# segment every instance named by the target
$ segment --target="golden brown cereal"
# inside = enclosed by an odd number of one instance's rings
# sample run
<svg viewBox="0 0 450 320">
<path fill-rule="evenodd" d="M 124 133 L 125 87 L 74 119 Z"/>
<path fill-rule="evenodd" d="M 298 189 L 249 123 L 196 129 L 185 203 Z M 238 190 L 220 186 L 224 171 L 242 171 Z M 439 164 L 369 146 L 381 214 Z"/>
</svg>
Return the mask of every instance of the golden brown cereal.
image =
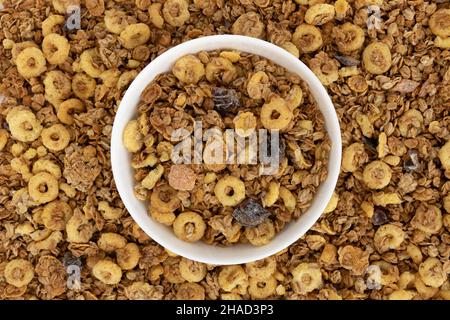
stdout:
<svg viewBox="0 0 450 320">
<path fill-rule="evenodd" d="M 55 33 L 51 33 L 44 37 L 42 44 L 42 50 L 45 57 L 47 61 L 51 64 L 61 64 L 65 62 L 69 56 L 70 48 L 70 44 L 66 38 Z"/>
<path fill-rule="evenodd" d="M 371 189 L 381 189 L 387 186 L 390 182 L 392 175 L 392 171 L 390 167 L 385 163 L 381 161 L 377 160 L 372 162 L 365 166 L 363 174 L 363 179 L 365 184 Z"/>
<path fill-rule="evenodd" d="M 37 139 L 40 135 L 42 130 L 42 126 L 39 120 L 37 120 L 35 114 L 30 110 L 24 107 L 15 107 L 9 111 L 6 117 L 6 121 L 8 124 L 9 129 L 13 138 L 20 141 L 25 142 L 31 142 Z"/>
<path fill-rule="evenodd" d="M 257 123 L 257 119 L 256 118 L 252 112 L 242 112 L 244 113 L 239 113 L 233 120 L 235 131 L 236 129 L 236 134 L 240 136 L 241 137 L 247 137 L 251 135 L 255 131 Z"/>
<path fill-rule="evenodd" d="M 176 299 L 181 300 L 204 300 L 205 298 L 205 291 L 204 287 L 196 283 L 182 283 L 178 288 L 176 296 Z"/>
<path fill-rule="evenodd" d="M 98 247 L 102 250 L 108 252 L 108 253 L 113 252 L 124 247 L 127 243 L 126 239 L 122 236 L 120 234 L 109 232 L 104 232 L 106 233 L 101 233 L 101 234 L 97 242 Z"/>
<path fill-rule="evenodd" d="M 42 35 L 45 37 L 50 34 L 56 32 L 59 27 L 60 29 L 59 25 L 63 25 L 65 23 L 65 19 L 64 16 L 60 15 L 49 15 L 42 23 Z"/>
<path fill-rule="evenodd" d="M 0 151 L 2 151 L 5 147 L 8 141 L 9 136 L 8 131 L 4 129 L 0 129 Z"/>
<path fill-rule="evenodd" d="M 273 256 L 265 259 L 259 260 L 254 262 L 248 263 L 245 265 L 245 269 L 248 275 L 253 278 L 256 279 L 266 279 L 270 277 L 275 274 L 277 266 L 277 262 Z"/>
<path fill-rule="evenodd" d="M 83 104 L 80 100 L 76 99 L 68 99 L 60 104 L 57 112 L 57 116 L 60 121 L 65 124 L 70 125 L 74 123 L 74 118 L 73 120 L 72 112 L 76 111 L 80 111 L 84 110 L 84 108 Z"/>
<path fill-rule="evenodd" d="M 74 95 L 80 99 L 87 99 L 93 96 L 94 96 L 95 91 L 96 87 L 96 81 L 92 78 L 86 74 L 82 73 L 78 73 L 73 76 L 71 85 Z"/>
<path fill-rule="evenodd" d="M 418 207 L 412 220 L 411 221 L 411 226 L 426 233 L 433 234 L 437 233 L 441 229 L 442 225 L 442 217 L 441 210 L 437 206 L 433 205 L 429 205 L 425 203 L 421 203 Z"/>
<path fill-rule="evenodd" d="M 88 75 L 93 78 L 99 78 L 102 74 L 104 70 L 99 56 L 95 49 L 90 49 L 83 51 L 80 56 L 79 67 L 80 65 L 81 70 L 85 72 Z"/>
<path fill-rule="evenodd" d="M 300 52 L 308 53 L 313 52 L 319 49 L 323 45 L 323 41 L 322 36 L 320 29 L 314 26 L 306 24 L 301 24 L 296 28 L 294 33 L 292 37 L 292 41 L 296 46 Z"/>
<path fill-rule="evenodd" d="M 247 92 L 250 98 L 255 99 L 267 98 L 271 91 L 270 88 L 270 83 L 268 75 L 264 72 L 263 71 L 259 71 L 255 73 L 254 73 L 248 81 L 247 86 Z"/>
<path fill-rule="evenodd" d="M 176 219 L 176 215 L 172 212 L 162 212 L 157 209 L 153 208 L 155 207 L 150 207 L 149 211 L 152 218 L 158 222 L 164 224 L 168 226 L 171 226 L 175 220 Z"/>
<path fill-rule="evenodd" d="M 251 228 L 247 227 L 245 230 L 245 236 L 251 244 L 257 246 L 261 246 L 266 244 L 270 242 L 275 236 L 275 228 L 272 220 L 265 219 L 267 220 L 256 227 Z"/>
<path fill-rule="evenodd" d="M 32 47 L 28 47 L 30 48 L 26 48 L 18 54 L 16 59 L 17 69 L 20 74 L 25 78 L 30 78 L 37 77 L 43 73 L 46 69 L 46 63 L 44 55 L 40 49 Z"/>
<path fill-rule="evenodd" d="M 277 285 L 277 281 L 273 276 L 263 279 L 250 277 L 249 280 L 248 292 L 253 299 L 266 299 L 271 296 L 275 294 Z"/>
<path fill-rule="evenodd" d="M 195 242 L 199 240 L 203 237 L 206 227 L 206 225 L 202 217 L 198 214 L 194 212 L 188 211 L 189 212 L 184 212 L 178 215 L 173 223 L 173 229 L 176 236 L 181 239 L 185 241 L 191 242 Z"/>
<path fill-rule="evenodd" d="M 60 124 L 55 124 L 50 127 L 43 129 L 41 134 L 42 142 L 46 148 L 52 151 L 60 151 L 66 148 L 69 143 L 71 138 L 69 132 L 66 127 Z"/>
<path fill-rule="evenodd" d="M 214 82 L 217 80 L 220 84 L 220 82 L 229 83 L 235 79 L 237 75 L 237 70 L 231 61 L 225 58 L 219 57 L 214 57 L 206 65 L 205 71 L 205 75 L 206 79 L 210 82 Z"/>
<path fill-rule="evenodd" d="M 275 130 L 283 130 L 287 128 L 293 118 L 293 114 L 287 104 L 285 100 L 279 97 L 273 97 L 269 102 L 264 104 L 261 109 L 261 116 L 260 114 L 262 124 L 266 129 Z"/>
<path fill-rule="evenodd" d="M 154 26 L 160 29 L 163 28 L 164 22 L 164 17 L 163 19 L 161 8 L 162 10 L 162 4 L 160 3 L 152 3 L 148 9 L 150 20 Z"/>
<path fill-rule="evenodd" d="M 385 44 L 381 42 L 373 42 L 365 48 L 363 52 L 362 59 L 364 66 L 367 71 L 372 74 L 382 74 L 386 72 L 391 68 L 392 62 L 391 52 L 389 47 Z"/>
<path fill-rule="evenodd" d="M 154 189 L 151 195 L 150 200 L 150 206 L 158 211 L 162 213 L 168 213 L 173 212 L 179 208 L 181 204 L 180 200 L 177 196 L 177 192 L 170 186 L 166 184 L 163 184 Z"/>
<path fill-rule="evenodd" d="M 223 291 L 244 295 L 242 294 L 246 294 L 248 285 L 249 285 L 248 277 L 244 270 L 241 266 L 237 265 L 226 266 L 222 267 L 218 275 L 218 283 L 221 289 L 225 290 Z"/>
<path fill-rule="evenodd" d="M 51 174 L 46 172 L 39 172 L 31 177 L 28 184 L 28 192 L 31 198 L 35 201 L 41 204 L 49 202 L 54 200 L 58 197 L 58 193 L 59 189 L 58 182 L 55 177 Z"/>
<path fill-rule="evenodd" d="M 398 249 L 403 242 L 405 238 L 405 234 L 403 230 L 399 227 L 393 224 L 387 224 L 378 228 L 375 234 L 374 238 L 374 242 L 375 246 L 380 253 L 383 253 L 391 249 Z"/>
<path fill-rule="evenodd" d="M 66 230 L 65 229 L 68 221 L 72 215 L 72 209 L 67 203 L 57 200 L 47 203 L 42 212 L 41 218 L 45 227 L 51 230 L 58 231 Z"/>
<path fill-rule="evenodd" d="M 93 225 L 90 223 L 88 218 L 79 210 L 75 210 L 74 213 L 67 223 L 66 227 L 67 237 L 67 241 L 75 243 L 87 243 L 91 238 L 95 230 Z"/>
<path fill-rule="evenodd" d="M 7 283 L 16 287 L 22 287 L 26 286 L 33 280 L 34 276 L 34 268 L 32 264 L 28 261 L 23 259 L 13 259 L 8 262 L 4 268 L 4 277 Z"/>
<path fill-rule="evenodd" d="M 93 276 L 105 284 L 110 285 L 114 285 L 119 283 L 122 277 L 122 273 L 121 269 L 118 265 L 113 262 L 109 260 L 100 260 L 92 267 L 92 272 Z"/>
<path fill-rule="evenodd" d="M 443 269 L 441 262 L 436 258 L 429 257 L 428 259 L 423 262 L 419 265 L 419 271 L 418 271 L 422 281 L 428 286 L 435 288 L 439 288 L 447 279 L 447 273 Z"/>
<path fill-rule="evenodd" d="M 190 14 L 188 8 L 188 2 L 185 0 L 166 0 L 163 6 L 162 11 L 165 21 L 169 24 L 174 27 L 179 27 L 185 24 L 190 18 Z"/>
<path fill-rule="evenodd" d="M 205 74 L 205 69 L 203 63 L 196 57 L 192 55 L 187 55 L 177 60 L 172 70 L 173 73 L 178 79 L 180 81 L 187 84 L 195 84 L 202 79 Z"/>
<path fill-rule="evenodd" d="M 120 34 L 119 40 L 120 39 L 123 46 L 127 49 L 132 49 L 144 44 L 149 40 L 150 36 L 150 28 L 146 24 L 142 23 L 138 23 L 136 24 L 131 24 L 125 27 L 125 28 Z"/>
<path fill-rule="evenodd" d="M 360 49 L 364 45 L 365 37 L 364 30 L 360 27 L 354 24 L 348 22 L 336 27 L 333 31 L 333 36 L 336 42 L 337 47 L 340 52 L 346 53 Z"/>
<path fill-rule="evenodd" d="M 228 175 L 219 180 L 216 184 L 214 188 L 214 194 L 219 202 L 224 206 L 235 206 L 239 204 L 245 197 L 245 185 L 240 179 L 230 175 Z"/>
<path fill-rule="evenodd" d="M 439 150 L 439 151 L 438 155 L 442 166 L 445 170 L 450 170 L 450 141 L 447 141 Z"/>
<path fill-rule="evenodd" d="M 301 263 L 291 271 L 293 277 L 292 282 L 293 289 L 301 294 L 305 294 L 313 291 L 321 287 L 323 282 L 322 281 L 322 275 L 319 266 L 315 263 Z"/>
<path fill-rule="evenodd" d="M 438 36 L 443 38 L 450 37 L 450 9 L 446 9 L 442 8 L 442 9 L 437 10 L 430 18 L 428 23 L 432 33 Z"/>
<path fill-rule="evenodd" d="M 45 159 L 38 159 L 33 163 L 32 170 L 33 174 L 35 174 L 41 172 L 47 172 L 53 175 L 57 179 L 61 178 L 61 168 L 56 164 L 53 161 Z"/>
<path fill-rule="evenodd" d="M 326 23 L 332 20 L 335 16 L 335 9 L 333 5 L 327 4 L 315 4 L 308 8 L 308 9 L 305 14 L 305 22 L 311 25 L 321 25 Z"/>
<path fill-rule="evenodd" d="M 239 16 L 232 26 L 231 28 L 231 32 L 236 35 L 241 35 L 258 38 L 263 38 L 265 31 L 265 26 L 261 19 L 260 14 L 250 11 Z"/>
<path fill-rule="evenodd" d="M 205 264 L 187 259 L 185 258 L 181 258 L 179 265 L 181 277 L 182 276 L 186 281 L 191 282 L 198 282 L 202 281 L 205 277 L 207 273 L 207 268 Z"/>
<path fill-rule="evenodd" d="M 133 243 L 127 243 L 124 247 L 120 248 L 119 248 L 115 251 L 116 255 L 117 263 L 123 270 L 131 270 L 135 268 L 138 264 L 139 260 L 141 256 L 139 248 L 137 244 Z"/>
</svg>

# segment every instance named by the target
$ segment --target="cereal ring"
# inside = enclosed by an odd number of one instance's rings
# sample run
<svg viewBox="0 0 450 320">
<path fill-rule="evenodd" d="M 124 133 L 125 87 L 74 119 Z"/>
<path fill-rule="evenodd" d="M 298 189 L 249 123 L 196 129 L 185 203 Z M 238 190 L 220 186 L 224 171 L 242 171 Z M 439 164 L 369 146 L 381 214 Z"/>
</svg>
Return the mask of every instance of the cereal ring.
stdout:
<svg viewBox="0 0 450 320">
<path fill-rule="evenodd" d="M 31 198 L 38 203 L 43 204 L 55 200 L 58 196 L 59 187 L 57 179 L 51 174 L 46 172 L 39 172 L 31 177 L 28 184 L 28 192 Z"/>
<path fill-rule="evenodd" d="M 109 220 L 115 220 L 120 218 L 123 214 L 123 209 L 119 208 L 116 208 L 109 206 L 108 202 L 104 201 L 100 201 L 97 208 L 100 212 L 104 219 Z"/>
<path fill-rule="evenodd" d="M 326 214 L 331 212 L 335 210 L 337 206 L 339 199 L 339 197 L 337 193 L 335 192 L 333 192 L 332 196 L 325 209 L 323 213 Z"/>
<path fill-rule="evenodd" d="M 5 267 L 3 272 L 5 280 L 9 284 L 14 286 L 18 288 L 27 286 L 31 282 L 34 277 L 34 268 L 32 264 L 28 261 L 23 259 L 15 259 L 8 262 Z"/>
<path fill-rule="evenodd" d="M 163 28 L 164 23 L 164 19 L 161 12 L 162 6 L 162 4 L 160 3 L 152 3 L 149 8 L 148 11 L 149 12 L 150 22 L 156 27 L 160 29 Z"/>
<path fill-rule="evenodd" d="M 133 120 L 129 121 L 125 128 L 123 132 L 123 142 L 128 151 L 133 153 L 139 151 L 143 145 L 142 135 L 139 130 L 139 125 L 137 121 L 136 120 Z"/>
<path fill-rule="evenodd" d="M 273 256 L 271 256 L 271 257 L 246 264 L 245 267 L 247 274 L 251 277 L 257 279 L 266 279 L 274 275 L 276 271 L 277 266 L 277 262 Z"/>
<path fill-rule="evenodd" d="M 247 137 L 251 135 L 255 130 L 257 124 L 257 120 L 253 113 L 251 112 L 242 112 L 244 113 L 239 113 L 233 120 L 235 131 L 236 129 L 236 134 L 240 136 L 241 137 Z"/>
<path fill-rule="evenodd" d="M 252 75 L 248 81 L 247 86 L 247 92 L 250 98 L 255 99 L 259 99 L 267 97 L 270 93 L 270 81 L 268 75 L 263 71 L 258 71 Z"/>
<path fill-rule="evenodd" d="M 309 65 L 311 69 L 319 79 L 323 85 L 327 86 L 334 82 L 338 80 L 339 76 L 338 68 L 337 64 L 335 60 L 331 59 L 327 53 L 322 51 L 316 54 L 314 58 L 310 60 Z"/>
<path fill-rule="evenodd" d="M 116 250 L 116 257 L 118 265 L 124 270 L 131 270 L 135 268 L 138 264 L 141 256 L 139 248 L 135 243 L 128 243 L 122 248 L 120 248 Z"/>
<path fill-rule="evenodd" d="M 59 120 L 63 123 L 68 125 L 72 125 L 74 122 L 74 120 L 71 114 L 74 111 L 80 111 L 84 110 L 84 108 L 83 104 L 80 100 L 76 99 L 68 99 L 60 104 L 57 111 L 57 116 Z"/>
<path fill-rule="evenodd" d="M 87 75 L 83 73 L 77 73 L 73 76 L 72 81 L 72 85 L 71 85 L 74 95 L 80 99 L 85 100 L 93 96 L 94 96 L 96 87 L 96 82 L 94 79 Z"/>
<path fill-rule="evenodd" d="M 336 44 L 340 52 L 346 53 L 360 49 L 364 45 L 365 37 L 364 30 L 360 27 L 348 22 L 336 27 L 333 31 L 333 36 Z"/>
<path fill-rule="evenodd" d="M 334 19 L 335 15 L 335 9 L 333 5 L 320 3 L 316 4 L 309 7 L 305 14 L 305 22 L 311 25 L 322 25 Z"/>
<path fill-rule="evenodd" d="M 267 220 L 256 227 L 251 228 L 247 227 L 245 230 L 245 236 L 251 244 L 257 246 L 261 246 L 266 244 L 270 242 L 275 236 L 275 228 L 272 220 L 266 219 Z"/>
<path fill-rule="evenodd" d="M 45 205 L 41 215 L 42 223 L 43 221 L 44 226 L 50 230 L 56 231 L 60 231 L 65 230 L 68 221 L 72 215 L 72 208 L 66 203 L 61 201 L 55 200 Z"/>
<path fill-rule="evenodd" d="M 8 131 L 4 129 L 0 129 L 0 151 L 2 151 L 5 147 L 8 141 L 9 136 Z"/>
<path fill-rule="evenodd" d="M 365 151 L 364 145 L 361 143 L 354 143 L 349 146 L 345 148 L 343 153 L 342 160 L 342 169 L 346 172 L 353 172 L 357 171 L 362 164 L 368 160 L 368 156 Z"/>
<path fill-rule="evenodd" d="M 176 299 L 179 300 L 205 300 L 205 291 L 204 287 L 196 283 L 182 283 L 178 288 L 176 295 Z"/>
<path fill-rule="evenodd" d="M 117 34 L 119 34 L 129 25 L 128 21 L 129 17 L 127 15 L 124 11 L 115 9 L 113 9 L 105 11 L 104 21 L 106 29 L 110 32 Z"/>
<path fill-rule="evenodd" d="M 450 37 L 444 38 L 440 38 L 442 37 L 437 36 L 434 41 L 435 46 L 439 48 L 445 49 L 449 49 L 450 47 Z"/>
<path fill-rule="evenodd" d="M 237 76 L 237 70 L 230 60 L 220 57 L 213 57 L 206 65 L 205 72 L 205 76 L 207 80 L 213 83 L 217 81 L 219 82 L 228 83 L 232 82 Z"/>
<path fill-rule="evenodd" d="M 164 168 L 163 166 L 159 164 L 155 169 L 151 170 L 148 174 L 141 182 L 142 187 L 143 187 L 149 190 L 153 189 L 156 184 L 162 176 L 164 172 Z"/>
<path fill-rule="evenodd" d="M 198 282 L 202 281 L 205 277 L 207 273 L 207 269 L 205 264 L 187 259 L 185 258 L 181 258 L 179 265 L 180 273 L 181 275 L 186 281 L 191 282 Z"/>
<path fill-rule="evenodd" d="M 276 293 L 277 281 L 273 276 L 263 279 L 250 277 L 249 280 L 248 292 L 253 299 L 265 299 L 271 296 L 272 296 Z"/>
<path fill-rule="evenodd" d="M 172 225 L 176 218 L 175 214 L 172 212 L 161 212 L 153 207 L 150 207 L 149 210 L 151 217 L 156 221 L 165 225 L 170 226 Z"/>
<path fill-rule="evenodd" d="M 297 200 L 290 190 L 284 187 L 280 187 L 279 193 L 279 197 L 283 200 L 283 203 L 285 207 L 288 212 L 292 213 L 295 211 L 296 203 L 297 205 Z"/>
<path fill-rule="evenodd" d="M 370 163 L 364 168 L 363 175 L 363 180 L 367 186 L 371 189 L 381 189 L 389 185 L 392 175 L 392 171 L 390 167 L 385 163 L 381 161 L 377 160 Z"/>
<path fill-rule="evenodd" d="M 47 159 L 38 159 L 33 165 L 32 170 L 33 174 L 35 174 L 41 172 L 47 172 L 51 174 L 57 179 L 61 178 L 61 168 L 56 164 L 52 161 Z"/>
<path fill-rule="evenodd" d="M 40 49 L 32 47 L 26 48 L 18 54 L 16 61 L 17 69 L 20 75 L 21 75 L 25 78 L 30 78 L 37 77 L 43 73 L 46 69 L 46 63 L 44 55 Z"/>
<path fill-rule="evenodd" d="M 53 70 L 48 72 L 47 72 L 43 81 L 45 89 L 45 96 L 46 100 L 53 104 L 57 109 L 61 102 L 69 97 L 71 93 L 71 83 L 69 78 L 62 72 L 58 70 Z"/>
<path fill-rule="evenodd" d="M 188 8 L 188 2 L 185 0 L 166 0 L 163 6 L 162 11 L 165 21 L 170 25 L 174 27 L 178 27 L 182 26 L 189 20 L 190 16 Z"/>
<path fill-rule="evenodd" d="M 194 212 L 188 211 L 189 212 L 184 212 L 178 215 L 173 223 L 173 229 L 176 236 L 181 239 L 185 241 L 191 242 L 195 242 L 201 239 L 204 234 L 206 229 L 206 225 L 202 217 L 198 214 Z"/>
<path fill-rule="evenodd" d="M 110 232 L 105 232 L 107 233 L 101 233 L 101 234 L 97 242 L 98 247 L 102 250 L 109 253 L 113 252 L 118 249 L 124 248 L 126 246 L 127 242 L 127 241 L 124 237 L 119 234 Z"/>
<path fill-rule="evenodd" d="M 300 52 L 296 45 L 294 43 L 290 42 L 286 42 L 282 44 L 281 47 L 293 55 L 294 57 L 299 58 L 300 56 Z"/>
<path fill-rule="evenodd" d="M 301 294 L 305 294 L 313 291 L 317 289 L 322 286 L 322 274 L 319 265 L 316 263 L 301 263 L 291 271 L 293 277 L 292 281 L 293 289 L 297 292 Z"/>
<path fill-rule="evenodd" d="M 388 71 L 392 64 L 392 60 L 390 48 L 385 44 L 381 42 L 373 42 L 364 49 L 362 57 L 363 63 L 367 71 L 372 74 L 382 74 Z"/>
<path fill-rule="evenodd" d="M 36 118 L 32 111 L 24 107 L 16 107 L 11 109 L 8 113 L 6 117 L 6 121 L 8 125 L 10 131 L 13 138 L 19 141 L 26 142 L 31 142 L 35 140 L 40 136 L 42 129 L 42 125 Z"/>
<path fill-rule="evenodd" d="M 120 34 L 119 40 L 120 39 L 123 46 L 127 49 L 132 49 L 141 45 L 145 44 L 150 38 L 150 28 L 146 24 L 142 23 L 137 23 L 135 24 L 131 24 L 126 27 Z"/>
<path fill-rule="evenodd" d="M 99 78 L 102 74 L 104 70 L 101 58 L 95 49 L 89 49 L 84 51 L 83 51 L 80 56 L 79 66 L 86 74 L 93 78 Z"/>
<path fill-rule="evenodd" d="M 279 197 L 280 185 L 280 183 L 273 181 L 271 181 L 268 186 L 268 190 L 267 191 L 262 199 L 262 203 L 264 207 L 270 207 L 275 204 Z"/>
<path fill-rule="evenodd" d="M 398 120 L 398 125 L 400 134 L 404 137 L 410 138 L 414 138 L 423 131 L 423 127 L 424 119 L 421 112 L 415 109 L 410 109 L 403 114 Z"/>
<path fill-rule="evenodd" d="M 162 213 L 168 213 L 173 212 L 181 207 L 181 202 L 177 196 L 177 192 L 170 186 L 166 184 L 163 184 L 154 189 L 151 195 L 150 199 L 150 203 L 151 207 Z"/>
<path fill-rule="evenodd" d="M 70 44 L 66 38 L 55 33 L 52 33 L 46 36 L 45 36 L 42 42 L 42 50 L 45 57 L 48 62 L 55 65 L 64 63 L 69 56 L 70 48 Z"/>
<path fill-rule="evenodd" d="M 438 293 L 439 290 L 440 289 L 427 286 L 421 279 L 420 276 L 416 276 L 416 281 L 415 279 L 414 285 L 417 291 L 423 299 L 430 299 Z"/>
<path fill-rule="evenodd" d="M 42 142 L 44 146 L 48 149 L 52 151 L 60 151 L 66 148 L 70 141 L 70 134 L 66 127 L 60 124 L 55 124 L 50 127 L 43 129 L 41 134 L 42 138 Z"/>
<path fill-rule="evenodd" d="M 383 253 L 391 249 L 398 249 L 403 242 L 405 238 L 405 234 L 401 228 L 395 225 L 391 224 L 385 224 L 378 228 L 374 236 L 374 243 L 375 247 L 379 253 Z"/>
<path fill-rule="evenodd" d="M 29 48 L 35 48 L 39 49 L 38 45 L 34 42 L 30 41 L 25 41 L 23 42 L 17 43 L 13 43 L 13 46 L 11 52 L 12 56 L 12 60 L 16 65 L 17 57 L 24 49 Z"/>
<path fill-rule="evenodd" d="M 298 85 L 294 85 L 288 93 L 285 99 L 290 109 L 293 110 L 300 106 L 303 102 L 303 92 L 300 86 Z"/>
<path fill-rule="evenodd" d="M 442 8 L 442 9 L 437 10 L 430 18 L 428 23 L 431 31 L 433 34 L 438 36 L 442 38 L 450 37 L 450 9 L 446 9 Z"/>
<path fill-rule="evenodd" d="M 422 252 L 421 251 L 417 246 L 411 243 L 407 245 L 406 250 L 407 253 L 414 263 L 418 264 L 422 262 L 423 258 Z"/>
<path fill-rule="evenodd" d="M 450 170 L 450 141 L 448 141 L 439 149 L 438 154 L 438 156 L 442 166 L 445 170 Z"/>
<path fill-rule="evenodd" d="M 368 88 L 368 84 L 366 80 L 363 76 L 359 75 L 354 75 L 356 76 L 351 76 L 347 81 L 347 83 L 351 90 L 356 91 L 354 92 L 360 93 L 365 92 Z"/>
<path fill-rule="evenodd" d="M 92 274 L 99 280 L 105 284 L 110 285 L 114 285 L 119 283 L 122 277 L 122 273 L 121 269 L 118 265 L 113 262 L 109 260 L 100 260 L 92 267 Z"/>
<path fill-rule="evenodd" d="M 447 280 L 447 273 L 443 270 L 443 266 L 441 262 L 437 258 L 429 257 L 423 262 L 419 265 L 418 272 L 422 280 L 426 285 L 434 288 L 438 288 L 442 286 Z"/>
<path fill-rule="evenodd" d="M 217 278 L 220 288 L 227 292 L 230 292 L 243 295 L 247 293 L 248 284 L 248 276 L 242 267 L 238 265 L 230 265 L 228 266 L 223 266 L 220 271 Z"/>
<path fill-rule="evenodd" d="M 64 25 L 65 21 L 65 17 L 61 15 L 49 15 L 42 23 L 42 33 L 43 37 L 45 37 L 50 34 L 55 33 L 59 29 L 61 28 L 57 26 L 60 25 Z"/>
<path fill-rule="evenodd" d="M 89 223 L 89 219 L 79 210 L 75 210 L 74 213 L 67 223 L 66 227 L 67 237 L 67 241 L 73 243 L 88 243 L 92 236 L 95 230 L 95 227 Z"/>
<path fill-rule="evenodd" d="M 273 130 L 283 130 L 287 128 L 293 118 L 293 114 L 287 104 L 285 100 L 275 95 L 270 101 L 262 106 L 260 116 L 262 124 L 266 129 Z"/>
<path fill-rule="evenodd" d="M 218 201 L 224 206 L 230 206 L 232 207 L 238 205 L 245 197 L 245 184 L 238 178 L 233 176 L 227 175 L 220 179 L 216 184 L 214 189 L 214 193 Z"/>
<path fill-rule="evenodd" d="M 443 224 L 442 219 L 442 215 L 441 211 L 437 206 L 433 205 L 424 204 L 420 204 L 416 211 L 414 216 L 411 221 L 411 226 L 415 228 L 428 234 L 433 234 L 437 233 L 441 229 Z"/>
<path fill-rule="evenodd" d="M 176 61 L 173 68 L 172 67 L 172 72 L 178 80 L 184 83 L 189 84 L 195 84 L 201 80 L 205 74 L 205 68 L 202 62 L 196 57 L 192 55 L 186 55 Z"/>
<path fill-rule="evenodd" d="M 169 173 L 167 177 L 169 185 L 173 188 L 177 190 L 186 191 L 190 191 L 194 189 L 197 176 L 195 172 L 187 165 L 179 164 L 175 164 L 171 166 Z"/>
<path fill-rule="evenodd" d="M 255 12 L 248 12 L 243 14 L 238 17 L 234 23 L 231 28 L 231 32 L 236 35 L 241 35 L 258 38 L 262 39 L 265 34 L 265 24 L 261 20 L 261 18 L 259 14 Z"/>
</svg>

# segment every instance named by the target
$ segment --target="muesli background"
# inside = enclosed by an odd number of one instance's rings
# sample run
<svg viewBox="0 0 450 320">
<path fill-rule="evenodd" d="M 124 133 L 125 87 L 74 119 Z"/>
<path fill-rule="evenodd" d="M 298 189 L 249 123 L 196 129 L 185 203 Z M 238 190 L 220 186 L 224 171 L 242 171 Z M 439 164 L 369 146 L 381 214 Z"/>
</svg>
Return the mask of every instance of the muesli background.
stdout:
<svg viewBox="0 0 450 320">
<path fill-rule="evenodd" d="M 0 299 L 311 299 L 450 299 L 450 243 L 450 184 L 446 181 L 450 175 L 449 111 L 450 101 L 450 1 L 312 0 L 251 0 L 83 1 L 70 0 L 26 1 L 3 1 L 0 17 L 0 91 L 4 97 L 0 109 Z M 115 111 L 127 86 L 143 67 L 167 48 L 196 37 L 224 33 L 242 34 L 268 40 L 297 55 L 315 72 L 327 88 L 340 118 L 344 149 L 342 171 L 333 199 L 323 216 L 308 234 L 286 250 L 262 262 L 228 267 L 205 265 L 174 256 L 147 237 L 138 227 L 126 211 L 115 188 L 109 161 L 109 142 Z M 147 24 L 151 32 L 143 45 L 132 44 L 143 35 L 122 33 L 126 26 L 137 23 Z M 38 203 L 34 197 L 42 180 L 58 199 L 52 206 Z M 72 98 L 83 99 L 82 106 L 66 105 L 61 108 L 61 103 Z M 55 56 L 53 47 L 64 49 L 70 47 L 68 56 Z M 34 53 L 32 66 L 23 63 L 25 53 Z M 43 38 L 52 32 L 63 36 L 50 38 L 43 47 Z M 376 43 L 378 50 L 365 50 L 371 43 Z"/>
</svg>

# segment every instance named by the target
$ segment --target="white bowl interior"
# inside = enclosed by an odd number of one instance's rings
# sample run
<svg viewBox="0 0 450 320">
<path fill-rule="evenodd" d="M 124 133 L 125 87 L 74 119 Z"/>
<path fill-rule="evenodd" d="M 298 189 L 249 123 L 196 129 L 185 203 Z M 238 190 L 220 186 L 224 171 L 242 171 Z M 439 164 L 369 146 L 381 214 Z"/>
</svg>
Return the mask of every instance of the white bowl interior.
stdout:
<svg viewBox="0 0 450 320">
<path fill-rule="evenodd" d="M 241 264 L 261 259 L 276 253 L 290 245 L 305 234 L 313 225 L 322 214 L 332 195 L 338 178 L 341 160 L 341 137 L 338 119 L 333 104 L 326 91 L 316 76 L 299 60 L 283 49 L 266 41 L 243 36 L 229 35 L 218 35 L 199 38 L 183 43 L 170 49 L 155 59 L 145 67 L 130 85 L 121 102 L 114 121 L 111 143 L 111 158 L 113 174 L 118 191 L 128 211 L 141 228 L 154 240 L 164 247 L 177 254 L 192 260 L 218 265 Z M 133 189 L 135 183 L 130 162 L 131 156 L 122 143 L 122 134 L 126 124 L 136 116 L 136 107 L 139 101 L 141 92 L 158 74 L 170 71 L 175 61 L 182 56 L 203 51 L 209 51 L 219 49 L 233 49 L 262 56 L 297 74 L 306 82 L 324 117 L 327 130 L 332 143 L 328 168 L 328 175 L 325 181 L 321 184 L 309 209 L 298 219 L 289 223 L 271 242 L 266 245 L 259 247 L 247 244 L 239 244 L 229 247 L 217 247 L 200 242 L 192 243 L 184 242 L 176 237 L 171 229 L 155 221 L 147 214 L 146 203 L 139 200 L 134 196 Z"/>
</svg>

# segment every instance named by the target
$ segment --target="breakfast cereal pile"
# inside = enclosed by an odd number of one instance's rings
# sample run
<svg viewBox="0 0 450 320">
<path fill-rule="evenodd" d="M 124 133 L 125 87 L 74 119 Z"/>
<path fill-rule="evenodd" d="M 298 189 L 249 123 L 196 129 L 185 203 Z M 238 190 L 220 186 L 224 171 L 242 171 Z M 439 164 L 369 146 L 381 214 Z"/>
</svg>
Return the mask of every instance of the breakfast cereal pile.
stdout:
<svg viewBox="0 0 450 320">
<path fill-rule="evenodd" d="M 209 244 L 231 245 L 235 243 L 248 243 L 257 246 L 268 244 L 285 225 L 308 209 L 319 186 L 326 178 L 330 142 L 325 129 L 323 116 L 302 80 L 285 69 L 262 57 L 235 51 L 215 51 L 183 56 L 176 61 L 171 71 L 160 75 L 143 89 L 136 119 L 131 120 L 124 129 L 123 136 L 124 145 L 133 156 L 132 165 L 136 181 L 135 196 L 142 201 L 149 200 L 148 212 L 158 222 L 171 227 L 178 238 L 190 242 L 202 240 Z M 200 134 L 200 139 L 193 139 Z"/>
<path fill-rule="evenodd" d="M 450 299 L 450 234 L 450 116 L 450 2 L 446 0 L 133 0 L 72 0 L 2 0 L 0 6 L 0 244 L 0 299 L 399 299 Z M 342 170 L 335 193 L 324 215 L 304 237 L 285 250 L 263 261 L 235 266 L 213 266 L 187 260 L 167 251 L 145 235 L 125 210 L 115 187 L 111 172 L 109 146 L 113 119 L 123 93 L 140 70 L 169 47 L 200 36 L 226 33 L 242 34 L 267 40 L 300 57 L 316 74 L 328 90 L 340 119 L 343 142 Z M 189 99 L 196 99 L 198 92 L 191 92 Z"/>
</svg>

